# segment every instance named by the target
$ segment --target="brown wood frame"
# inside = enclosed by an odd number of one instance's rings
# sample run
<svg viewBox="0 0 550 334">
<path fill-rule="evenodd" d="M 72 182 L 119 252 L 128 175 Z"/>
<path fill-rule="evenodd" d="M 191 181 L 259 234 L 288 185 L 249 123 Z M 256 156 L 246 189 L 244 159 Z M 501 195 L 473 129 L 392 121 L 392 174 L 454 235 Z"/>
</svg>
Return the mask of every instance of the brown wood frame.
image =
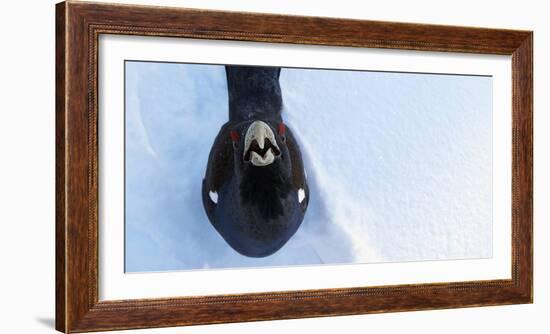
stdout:
<svg viewBox="0 0 550 334">
<path fill-rule="evenodd" d="M 197 10 L 193 9 L 103 4 L 68 1 L 56 5 L 56 330 L 67 332 L 76 332 L 309 317 L 525 303 L 532 303 L 533 265 L 532 237 L 533 87 L 533 36 L 531 31 L 523 31 L 322 18 Z M 499 280 L 315 290 L 193 297 L 115 301 L 98 301 L 97 245 L 98 209 L 97 82 L 98 38 L 99 34 L 112 34 L 179 37 L 224 40 L 235 40 L 433 51 L 512 55 L 512 156 L 512 278 Z"/>
</svg>

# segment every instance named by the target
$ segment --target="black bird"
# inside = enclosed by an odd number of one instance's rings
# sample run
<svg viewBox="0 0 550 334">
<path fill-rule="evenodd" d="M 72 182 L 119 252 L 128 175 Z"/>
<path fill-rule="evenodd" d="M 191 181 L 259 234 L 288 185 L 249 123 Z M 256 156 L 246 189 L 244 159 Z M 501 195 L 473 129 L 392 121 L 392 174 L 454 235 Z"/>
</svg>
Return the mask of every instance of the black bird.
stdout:
<svg viewBox="0 0 550 334">
<path fill-rule="evenodd" d="M 309 193 L 304 167 L 299 147 L 291 131 L 283 122 L 281 115 L 283 105 L 279 79 L 281 69 L 277 67 L 225 66 L 229 101 L 229 121 L 222 126 L 211 149 L 202 189 L 203 205 L 210 222 L 231 247 L 243 255 L 253 257 L 264 257 L 275 253 L 294 235 L 301 223 L 308 205 Z"/>
</svg>

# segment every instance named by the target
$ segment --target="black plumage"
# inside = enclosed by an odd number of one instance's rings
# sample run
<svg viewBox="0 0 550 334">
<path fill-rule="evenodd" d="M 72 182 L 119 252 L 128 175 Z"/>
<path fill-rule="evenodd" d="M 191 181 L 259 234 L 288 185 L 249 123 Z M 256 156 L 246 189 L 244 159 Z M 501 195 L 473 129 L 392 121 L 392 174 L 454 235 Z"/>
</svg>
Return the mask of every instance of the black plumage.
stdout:
<svg viewBox="0 0 550 334">
<path fill-rule="evenodd" d="M 226 66 L 226 71 L 229 102 L 229 121 L 222 126 L 215 140 L 210 153 L 205 177 L 203 181 L 202 197 L 205 210 L 211 223 L 232 248 L 244 255 L 254 257 L 268 256 L 280 249 L 294 234 L 302 222 L 308 204 L 309 194 L 300 150 L 292 132 L 282 120 L 283 101 L 279 81 L 281 68 L 275 67 Z"/>
</svg>

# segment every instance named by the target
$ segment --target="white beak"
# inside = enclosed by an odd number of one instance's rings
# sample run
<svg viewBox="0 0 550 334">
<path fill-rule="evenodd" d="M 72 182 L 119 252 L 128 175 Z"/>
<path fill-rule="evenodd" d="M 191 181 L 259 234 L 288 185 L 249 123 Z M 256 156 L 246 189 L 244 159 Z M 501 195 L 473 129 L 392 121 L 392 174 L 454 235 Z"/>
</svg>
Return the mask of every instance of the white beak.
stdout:
<svg viewBox="0 0 550 334">
<path fill-rule="evenodd" d="M 245 145 L 243 154 L 246 155 L 249 150 L 252 143 L 255 139 L 258 145 L 262 151 L 265 146 L 265 141 L 269 140 L 270 144 L 279 150 L 274 134 L 270 127 L 266 123 L 262 121 L 254 121 L 249 127 L 245 135 Z M 250 160 L 253 165 L 258 166 L 266 166 L 274 162 L 275 158 L 275 154 L 270 147 L 263 155 L 261 155 L 253 150 L 250 155 Z"/>
</svg>

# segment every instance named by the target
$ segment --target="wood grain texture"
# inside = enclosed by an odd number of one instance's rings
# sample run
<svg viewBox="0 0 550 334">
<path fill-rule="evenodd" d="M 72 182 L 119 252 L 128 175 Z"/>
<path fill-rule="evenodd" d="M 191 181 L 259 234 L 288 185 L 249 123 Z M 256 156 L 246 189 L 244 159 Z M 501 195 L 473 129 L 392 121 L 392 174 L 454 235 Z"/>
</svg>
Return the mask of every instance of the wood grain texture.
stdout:
<svg viewBox="0 0 550 334">
<path fill-rule="evenodd" d="M 56 330 L 72 332 L 185 325 L 307 317 L 510 304 L 532 302 L 532 186 L 533 176 L 532 109 L 533 93 L 532 32 L 508 30 L 290 16 L 75 2 L 69 1 L 57 5 L 56 10 Z M 512 229 L 512 279 L 485 281 L 297 291 L 215 296 L 117 301 L 98 301 L 97 215 L 98 211 L 97 156 L 97 85 L 98 37 L 102 34 L 119 34 L 309 44 L 323 45 L 511 55 L 513 92 Z"/>
<path fill-rule="evenodd" d="M 66 249 L 65 192 L 64 187 L 66 183 L 65 172 L 65 151 L 66 147 L 65 142 L 66 133 L 65 118 L 66 87 L 65 76 L 65 52 L 66 46 L 65 39 L 66 33 L 65 29 L 66 25 L 65 16 L 65 4 L 61 3 L 56 8 L 56 27 L 55 29 L 56 37 L 56 121 L 56 228 L 56 314 L 55 325 L 58 330 L 64 330 L 66 327 L 65 307 L 66 303 L 65 296 L 66 296 L 65 289 L 67 282 L 65 275 Z"/>
</svg>

